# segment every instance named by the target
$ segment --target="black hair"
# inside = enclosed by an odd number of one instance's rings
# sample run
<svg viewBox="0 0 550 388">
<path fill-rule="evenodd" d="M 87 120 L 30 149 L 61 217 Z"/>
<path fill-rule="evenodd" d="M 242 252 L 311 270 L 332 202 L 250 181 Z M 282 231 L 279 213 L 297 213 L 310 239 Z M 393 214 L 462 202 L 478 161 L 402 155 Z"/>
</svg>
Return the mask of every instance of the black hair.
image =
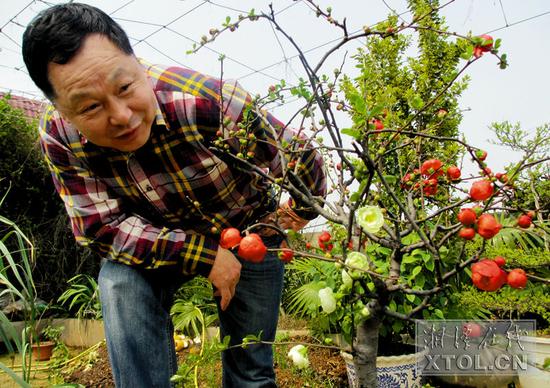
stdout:
<svg viewBox="0 0 550 388">
<path fill-rule="evenodd" d="M 22 48 L 23 58 L 30 76 L 36 85 L 40 88 L 47 98 L 53 101 L 56 96 L 48 76 L 48 64 L 52 62 L 58 64 L 66 64 L 76 55 L 84 40 L 88 35 L 96 33 L 104 35 L 108 39 L 122 51 L 131 56 L 133 51 L 126 33 L 112 18 L 100 9 L 86 4 L 76 3 L 66 3 L 53 6 L 40 12 L 29 24 L 24 32 Z"/>
</svg>

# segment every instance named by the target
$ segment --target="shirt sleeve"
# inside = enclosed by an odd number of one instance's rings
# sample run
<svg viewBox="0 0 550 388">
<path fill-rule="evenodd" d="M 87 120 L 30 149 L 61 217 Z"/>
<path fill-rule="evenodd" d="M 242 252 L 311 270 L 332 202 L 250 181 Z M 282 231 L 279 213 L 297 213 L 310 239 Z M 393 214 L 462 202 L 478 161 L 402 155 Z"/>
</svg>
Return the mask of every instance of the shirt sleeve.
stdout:
<svg viewBox="0 0 550 388">
<path fill-rule="evenodd" d="M 151 224 L 147 219 L 128 210 L 125 205 L 125 201 L 113 194 L 104 182 L 94 176 L 82 158 L 78 158 L 70 145 L 80 139 L 70 137 L 64 129 L 64 124 L 52 109 L 47 109 L 40 123 L 40 142 L 46 162 L 51 172 L 54 184 L 65 205 L 76 241 L 80 244 L 90 248 L 109 260 L 147 269 L 167 267 L 177 268 L 180 273 L 187 275 L 201 274 L 208 277 L 217 253 L 218 245 L 216 241 L 204 235 L 178 229 L 171 229 Z"/>
<path fill-rule="evenodd" d="M 236 81 L 226 81 L 223 85 L 222 102 L 222 109 L 225 122 L 228 130 L 237 131 L 242 128 L 246 128 L 248 134 L 253 133 L 256 141 L 247 143 L 247 150 L 253 153 L 251 160 L 256 166 L 268 168 L 271 175 L 277 177 L 283 177 L 283 162 L 286 166 L 290 162 L 298 166 L 295 178 L 291 177 L 291 182 L 298 187 L 305 187 L 314 196 L 325 198 L 326 194 L 326 174 L 322 155 L 308 145 L 308 140 L 303 133 L 299 133 L 293 129 L 285 125 L 268 112 L 264 111 L 258 113 L 253 105 L 252 98 Z M 299 198 L 293 197 L 292 205 L 295 212 L 304 219 L 313 219 L 318 215 Z M 287 152 L 282 158 L 278 148 L 281 144 L 297 144 L 299 148 L 291 155 L 295 155 L 295 160 L 291 160 Z M 234 142 L 233 147 L 239 147 L 238 143 Z"/>
</svg>

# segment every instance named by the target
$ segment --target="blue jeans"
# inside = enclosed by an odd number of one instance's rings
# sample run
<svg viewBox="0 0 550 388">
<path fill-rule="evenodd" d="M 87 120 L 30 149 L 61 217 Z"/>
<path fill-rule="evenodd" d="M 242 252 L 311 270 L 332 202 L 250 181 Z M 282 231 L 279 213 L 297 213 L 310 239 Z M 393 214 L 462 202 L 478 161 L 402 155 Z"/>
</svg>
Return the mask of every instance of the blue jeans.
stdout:
<svg viewBox="0 0 550 388">
<path fill-rule="evenodd" d="M 177 360 L 174 347 L 172 322 L 169 314 L 175 292 L 186 279 L 165 270 L 141 270 L 122 264 L 105 261 L 98 277 L 108 351 L 116 387 L 137 388 L 170 387 L 169 378 L 177 372 Z M 219 310 L 220 328 L 223 336 L 230 335 L 232 344 L 239 344 L 244 336 L 262 331 L 261 339 L 271 341 L 275 336 L 283 279 L 284 266 L 275 254 L 267 254 L 264 262 L 257 264 L 244 262 L 240 278 L 235 295 L 226 311 Z M 224 387 L 276 387 L 271 345 L 252 345 L 245 349 L 239 348 L 225 351 L 222 355 Z M 264 239 L 267 246 L 276 247 L 280 242 L 280 238 Z"/>
</svg>

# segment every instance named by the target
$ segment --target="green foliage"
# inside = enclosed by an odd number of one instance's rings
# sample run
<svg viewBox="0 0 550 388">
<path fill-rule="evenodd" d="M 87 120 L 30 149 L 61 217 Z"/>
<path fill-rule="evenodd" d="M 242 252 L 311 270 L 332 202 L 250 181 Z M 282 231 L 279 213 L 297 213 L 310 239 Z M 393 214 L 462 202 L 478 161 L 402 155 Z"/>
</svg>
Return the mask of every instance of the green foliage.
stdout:
<svg viewBox="0 0 550 388">
<path fill-rule="evenodd" d="M 505 171 L 510 181 L 516 188 L 514 198 L 508 198 L 506 202 L 509 207 L 531 210 L 538 209 L 542 212 L 542 218 L 548 219 L 550 204 L 550 163 L 543 163 L 527 169 L 520 169 L 524 164 L 533 163 L 540 159 L 549 158 L 550 142 L 550 124 L 547 123 L 538 127 L 533 131 L 528 131 L 522 128 L 520 123 L 512 123 L 505 121 L 500 123 L 492 123 L 491 128 L 497 137 L 493 143 L 524 154 L 525 156 L 520 162 L 507 165 Z"/>
<path fill-rule="evenodd" d="M 550 286 L 531 278 L 525 289 L 519 290 L 506 286 L 495 292 L 483 292 L 469 285 L 463 286 L 463 290 L 450 295 L 453 302 L 450 311 L 450 318 L 474 318 L 485 319 L 496 318 L 500 319 L 517 318 L 534 318 L 538 320 L 539 328 L 550 328 Z M 504 257 L 506 261 L 505 270 L 510 270 L 516 268 L 522 268 L 528 273 L 547 279 L 550 277 L 550 256 L 547 251 L 541 248 L 537 249 L 523 249 L 516 247 L 511 248 L 503 245 L 499 246 L 488 245 L 484 253 L 484 257 L 491 258 L 498 256 Z"/>
<path fill-rule="evenodd" d="M 10 192 L 4 203 L 4 214 L 23 228 L 29 226 L 28 217 L 43 217 L 48 208 L 45 206 L 44 195 L 48 192 L 42 191 L 48 185 L 49 175 L 45 165 L 42 161 L 41 155 L 37 140 L 37 122 L 31 122 L 26 118 L 21 110 L 13 108 L 7 103 L 9 97 L 0 98 L 0 193 Z M 42 201 L 37 201 L 37 197 L 42 197 Z"/>
<path fill-rule="evenodd" d="M 197 368 L 208 371 L 209 379 L 210 379 L 217 374 L 211 373 L 214 368 L 213 364 L 219 359 L 219 354 L 229 346 L 230 337 L 226 336 L 222 342 L 215 339 L 202 344 L 202 348 L 200 353 L 192 353 L 188 354 L 183 362 L 179 363 L 177 373 L 171 378 L 171 382 L 175 384 L 178 387 L 186 387 L 197 382 Z M 207 386 L 216 386 L 216 381 L 207 381 Z"/>
<path fill-rule="evenodd" d="M 200 335 L 206 327 L 213 325 L 218 320 L 216 304 L 212 300 L 212 290 L 211 285 L 208 280 L 202 277 L 196 277 L 182 285 L 176 294 L 174 303 L 171 309 L 171 313 L 174 329 L 192 337 Z"/>
<path fill-rule="evenodd" d="M 58 299 L 58 303 L 66 307 L 76 318 L 83 319 L 102 319 L 102 313 L 98 285 L 95 279 L 89 275 L 83 274 L 79 274 L 68 280 L 69 287 Z"/>
<path fill-rule="evenodd" d="M 360 48 L 354 57 L 361 74 L 353 80 L 344 76 L 341 86 L 352 109 L 350 113 L 354 124 L 352 131 L 372 129 L 365 125 L 373 118 L 382 118 L 386 128 L 412 130 L 440 136 L 457 136 L 459 123 L 462 117 L 458 105 L 458 98 L 467 86 L 468 78 L 466 77 L 448 87 L 457 74 L 461 50 L 458 44 L 449 40 L 446 36 L 427 29 L 420 29 L 417 42 L 418 55 L 414 57 L 407 57 L 413 42 L 411 37 L 400 33 L 388 39 L 370 35 L 364 49 Z M 402 171 L 426 156 L 439 157 L 445 162 L 451 163 L 457 159 L 458 147 L 431 141 L 419 141 L 417 150 L 413 153 L 389 153 L 385 155 L 384 162 L 387 170 L 392 171 L 389 166 L 401 166 L 401 170 L 393 169 L 394 174 L 405 175 Z M 446 30 L 442 19 L 435 13 L 420 20 L 419 25 L 442 31 Z M 427 14 L 428 3 L 424 1 L 412 1 L 411 6 L 415 15 Z M 382 25 L 376 27 L 381 31 L 389 27 L 396 28 L 398 20 L 396 16 L 392 16 Z M 375 154 L 383 140 L 371 142 Z M 443 109 L 446 113 L 444 121 L 438 116 L 438 112 Z M 430 103 L 438 92 L 442 93 L 435 103 Z M 382 134 L 381 139 L 386 139 L 391 135 Z"/>
<path fill-rule="evenodd" d="M 15 223 L 0 215 L 0 223 L 3 233 L 0 242 L 0 282 L 4 287 L 0 295 L 9 297 L 13 300 L 21 299 L 24 304 L 24 315 L 25 327 L 21 336 L 18 335 L 16 329 L 4 313 L 0 310 L 0 335 L 9 352 L 14 353 L 16 348 L 23 360 L 21 376 L 17 376 L 4 364 L 0 363 L 0 368 L 7 372 L 10 376 L 22 386 L 28 386 L 32 361 L 31 353 L 28 351 L 30 346 L 29 339 L 38 335 L 37 329 L 38 315 L 36 307 L 36 291 L 32 274 L 31 265 L 34 259 L 34 249 L 32 243 Z M 2 204 L 4 197 L 0 202 Z"/>
<path fill-rule="evenodd" d="M 550 327 L 550 287 L 546 284 L 528 282 L 526 288 L 521 290 L 516 289 L 506 286 L 495 292 L 486 292 L 480 291 L 471 286 L 466 287 L 466 290 L 454 296 L 457 308 L 463 311 L 465 315 L 471 317 L 478 310 L 489 311 L 489 318 L 498 319 L 537 319 L 538 325 L 537 329 L 542 329 Z"/>
<path fill-rule="evenodd" d="M 33 240 L 37 259 L 33 264 L 33 274 L 38 296 L 47 301 L 55 300 L 63 292 L 67 280 L 78 273 L 97 274 L 100 260 L 88 250 L 77 245 L 72 234 L 64 207 L 56 192 L 39 148 L 37 122 L 28 120 L 19 109 L 14 108 L 7 103 L 10 96 L 0 99 L 0 193 L 7 194 L 1 208 L 3 215 L 17 223 L 23 233 Z"/>
</svg>

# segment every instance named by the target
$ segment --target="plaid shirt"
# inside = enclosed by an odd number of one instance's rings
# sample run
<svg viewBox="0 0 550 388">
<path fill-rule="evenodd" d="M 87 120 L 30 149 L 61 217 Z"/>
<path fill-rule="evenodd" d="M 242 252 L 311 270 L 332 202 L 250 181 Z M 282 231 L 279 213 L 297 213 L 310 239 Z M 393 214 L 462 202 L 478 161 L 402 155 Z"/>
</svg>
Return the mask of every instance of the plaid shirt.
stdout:
<svg viewBox="0 0 550 388">
<path fill-rule="evenodd" d="M 107 259 L 144 268 L 174 267 L 184 275 L 209 274 L 218 249 L 217 237 L 213 232 L 213 226 L 220 230 L 228 226 L 244 227 L 269 210 L 270 182 L 226 154 L 241 152 L 239 140 L 226 136 L 230 147 L 225 153 L 212 146 L 221 127 L 219 118 L 223 115 L 225 136 L 232 130 L 237 132 L 252 98 L 236 83 L 224 82 L 184 68 L 153 66 L 142 62 L 156 95 L 158 106 L 149 141 L 135 152 L 123 152 L 91 144 L 51 106 L 47 108 L 40 124 L 41 146 L 58 192 L 65 204 L 77 242 L 94 250 Z M 257 140 L 247 148 L 255 155 L 248 161 L 275 176 L 281 176 L 281 159 L 275 146 L 274 135 L 261 119 L 253 117 L 251 130 Z M 305 151 L 300 159 L 304 166 L 299 176 L 315 195 L 325 196 L 326 185 L 321 155 L 313 151 Z M 295 134 L 266 112 L 266 118 L 281 137 L 289 141 Z"/>
</svg>

